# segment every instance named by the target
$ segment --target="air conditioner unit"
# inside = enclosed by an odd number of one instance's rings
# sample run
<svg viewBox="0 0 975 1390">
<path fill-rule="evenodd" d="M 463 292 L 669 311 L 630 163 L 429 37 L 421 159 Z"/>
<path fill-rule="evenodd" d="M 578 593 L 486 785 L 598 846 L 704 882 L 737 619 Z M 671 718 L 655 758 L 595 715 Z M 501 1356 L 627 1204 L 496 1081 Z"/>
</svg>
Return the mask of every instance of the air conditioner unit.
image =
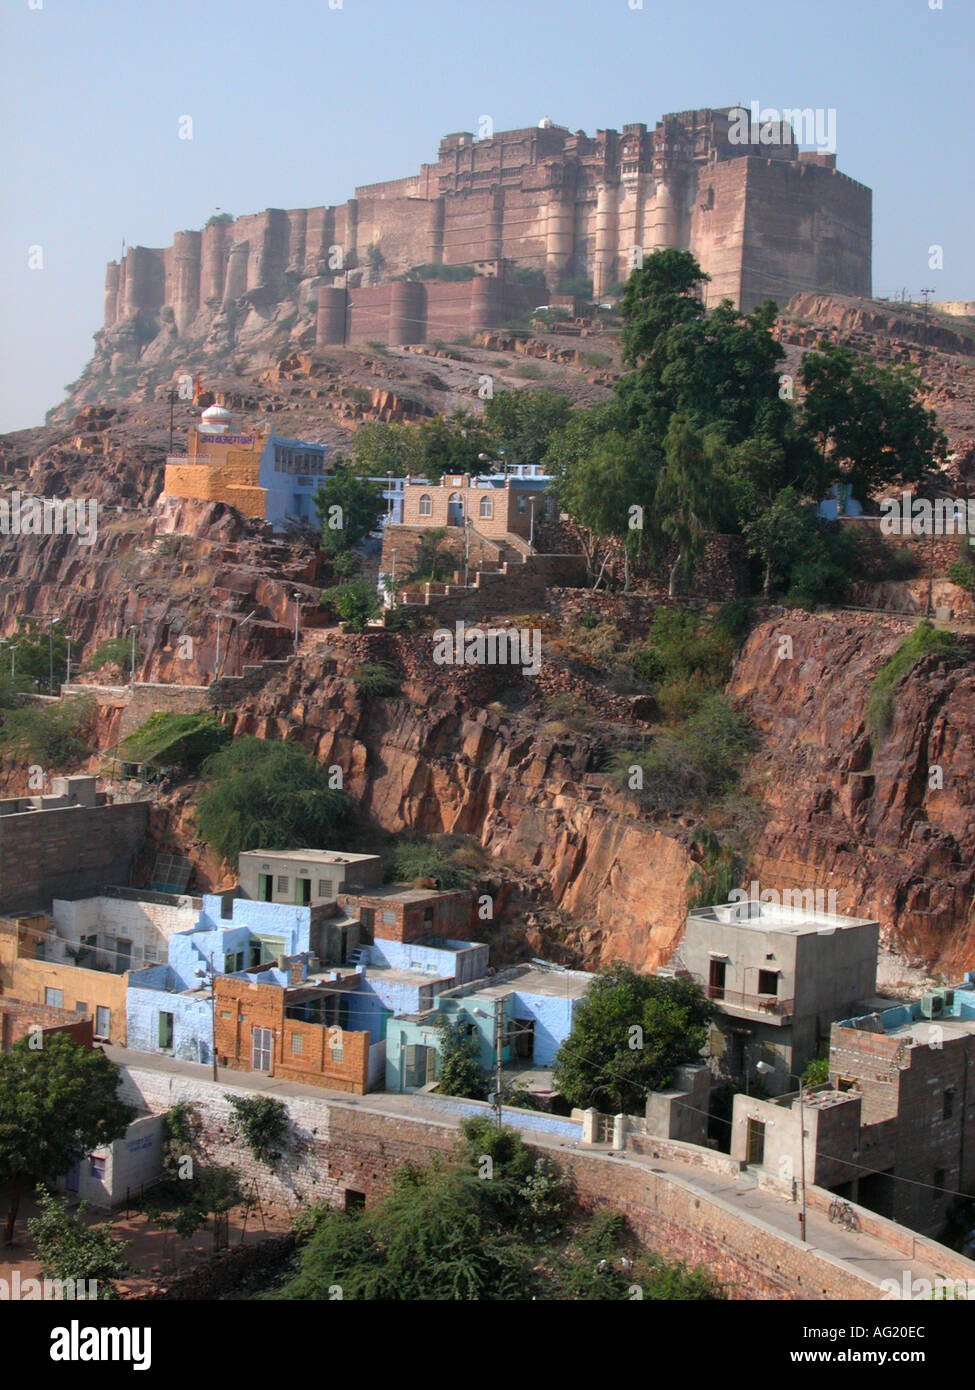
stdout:
<svg viewBox="0 0 975 1390">
<path fill-rule="evenodd" d="M 923 995 L 920 1002 L 921 1018 L 930 1019 L 940 1017 L 945 1011 L 945 1003 L 942 993 L 936 992 Z"/>
</svg>

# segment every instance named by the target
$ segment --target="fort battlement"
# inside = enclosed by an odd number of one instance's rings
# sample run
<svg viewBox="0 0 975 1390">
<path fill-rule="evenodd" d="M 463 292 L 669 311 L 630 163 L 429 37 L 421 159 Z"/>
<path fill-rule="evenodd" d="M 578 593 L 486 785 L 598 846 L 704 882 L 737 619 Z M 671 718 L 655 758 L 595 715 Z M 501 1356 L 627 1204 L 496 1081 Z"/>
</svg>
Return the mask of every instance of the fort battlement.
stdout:
<svg viewBox="0 0 975 1390">
<path fill-rule="evenodd" d="M 614 292 L 643 254 L 668 247 L 690 250 L 712 278 L 707 297 L 713 304 L 726 297 L 746 311 L 770 296 L 783 304 L 796 292 L 811 290 L 868 297 L 871 292 L 871 190 L 837 170 L 832 152 L 799 149 L 786 125 L 773 145 L 735 144 L 729 110 L 706 108 L 665 115 L 653 128 L 638 122 L 589 134 L 546 122 L 477 139 L 472 132 L 453 132 L 440 142 L 436 163 L 422 164 L 417 174 L 355 188 L 355 196 L 342 205 L 267 210 L 176 234 L 172 248 L 131 247 L 121 261 L 108 264 L 105 287 L 106 329 L 139 315 L 170 309 L 179 335 L 205 332 L 216 312 L 260 291 L 272 303 L 303 282 L 352 292 L 389 284 L 415 266 L 507 261 L 513 268 L 540 271 L 551 295 L 568 279 L 591 280 L 597 301 Z"/>
</svg>

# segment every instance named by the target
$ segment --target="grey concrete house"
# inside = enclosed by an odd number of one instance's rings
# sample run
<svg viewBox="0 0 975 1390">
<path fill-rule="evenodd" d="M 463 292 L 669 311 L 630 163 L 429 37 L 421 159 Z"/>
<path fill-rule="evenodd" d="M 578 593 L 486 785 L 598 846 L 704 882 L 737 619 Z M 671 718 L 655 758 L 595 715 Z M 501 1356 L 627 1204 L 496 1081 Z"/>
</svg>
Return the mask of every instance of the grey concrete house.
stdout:
<svg viewBox="0 0 975 1390">
<path fill-rule="evenodd" d="M 879 932 L 878 923 L 811 909 L 752 900 L 698 909 L 689 914 L 679 956 L 685 969 L 705 990 L 717 1009 L 712 1047 L 722 1072 L 749 1082 L 759 1060 L 774 1069 L 763 1076 L 764 1085 L 775 1094 L 789 1089 L 789 1076 L 797 1076 L 828 1039 L 832 1022 L 874 1004 Z"/>
<path fill-rule="evenodd" d="M 382 862 L 379 856 L 323 850 L 301 849 L 279 851 L 257 850 L 240 853 L 238 865 L 239 895 L 250 900 L 312 907 L 335 902 L 338 896 L 380 886 L 382 882 Z"/>
</svg>

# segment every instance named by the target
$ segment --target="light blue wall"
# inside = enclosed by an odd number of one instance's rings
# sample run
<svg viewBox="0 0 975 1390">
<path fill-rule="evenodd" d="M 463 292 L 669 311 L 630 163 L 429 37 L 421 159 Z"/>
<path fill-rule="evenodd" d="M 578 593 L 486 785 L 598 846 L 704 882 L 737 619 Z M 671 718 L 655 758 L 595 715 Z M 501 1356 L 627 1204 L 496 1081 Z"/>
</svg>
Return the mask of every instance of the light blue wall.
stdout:
<svg viewBox="0 0 975 1390">
<path fill-rule="evenodd" d="M 445 941 L 443 947 L 432 947 L 378 938 L 367 948 L 369 962 L 397 969 L 414 969 L 453 979 L 458 985 L 485 978 L 487 973 L 489 946 L 478 943 Z"/>
<path fill-rule="evenodd" d="M 258 484 L 266 490 L 265 507 L 265 518 L 275 529 L 279 529 L 286 516 L 290 516 L 313 520 L 315 515 L 312 497 L 325 480 L 325 473 L 302 475 L 275 470 L 275 447 L 292 448 L 300 452 L 327 455 L 327 449 L 323 446 L 277 436 L 272 433 L 265 446 L 259 463 Z M 298 479 L 306 475 L 309 481 L 303 486 Z"/>
<path fill-rule="evenodd" d="M 205 895 L 197 926 L 198 930 L 208 931 L 242 927 L 255 935 L 281 937 L 285 940 L 284 954 L 295 955 L 310 951 L 311 907 L 271 903 L 239 898 L 232 899 L 232 917 L 224 919 L 221 914 L 222 900 L 219 895 Z"/>
<path fill-rule="evenodd" d="M 515 992 L 511 1012 L 515 1020 L 530 1021 L 534 1023 L 532 1066 L 547 1067 L 551 1065 L 559 1048 L 571 1031 L 574 1014 L 582 1000 L 563 996 L 525 994 Z"/>
<path fill-rule="evenodd" d="M 177 975 L 168 966 L 154 966 L 130 975 L 126 998 L 126 1042 L 128 1047 L 150 1053 L 160 1053 L 158 1023 L 159 1012 L 173 1013 L 173 1049 L 165 1054 L 181 1060 L 206 1063 L 212 1061 L 212 1008 L 210 1000 L 167 991 L 167 987 L 177 989 L 182 988 Z"/>
<path fill-rule="evenodd" d="M 564 1117 L 502 1106 L 502 1123 L 529 1132 L 550 1133 L 581 1141 L 582 1137 L 582 1124 Z M 432 1094 L 423 1097 L 423 1109 L 432 1109 L 445 1114 L 492 1118 L 496 1112 L 489 1104 L 455 1097 L 444 1097 Z"/>
</svg>

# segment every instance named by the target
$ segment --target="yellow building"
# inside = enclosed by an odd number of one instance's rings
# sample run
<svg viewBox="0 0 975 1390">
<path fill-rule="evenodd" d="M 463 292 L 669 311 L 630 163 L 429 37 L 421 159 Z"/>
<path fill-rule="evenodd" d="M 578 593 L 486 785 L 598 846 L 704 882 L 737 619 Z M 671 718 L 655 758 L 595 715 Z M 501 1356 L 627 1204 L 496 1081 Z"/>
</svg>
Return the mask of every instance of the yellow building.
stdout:
<svg viewBox="0 0 975 1390">
<path fill-rule="evenodd" d="M 245 433 L 234 432 L 231 412 L 221 405 L 213 405 L 203 412 L 200 425 L 189 428 L 186 456 L 168 456 L 165 469 L 164 494 L 173 497 L 226 502 L 250 517 L 270 522 L 277 530 L 288 520 L 312 520 L 314 516 L 313 494 L 321 484 L 326 471 L 325 445 L 277 436 L 271 428 Z"/>
</svg>

